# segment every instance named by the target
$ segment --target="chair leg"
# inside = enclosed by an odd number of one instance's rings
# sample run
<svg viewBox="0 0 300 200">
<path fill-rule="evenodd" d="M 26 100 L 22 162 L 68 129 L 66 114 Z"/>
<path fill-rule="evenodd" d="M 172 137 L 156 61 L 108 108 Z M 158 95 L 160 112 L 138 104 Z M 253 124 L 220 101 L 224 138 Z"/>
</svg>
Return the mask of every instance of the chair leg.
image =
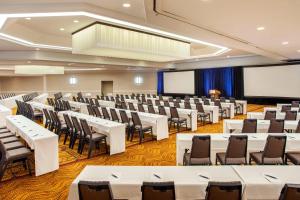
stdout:
<svg viewBox="0 0 300 200">
<path fill-rule="evenodd" d="M 32 176 L 30 162 L 28 158 L 27 158 L 26 162 L 28 171 L 30 175 L 31 176 Z"/>
<path fill-rule="evenodd" d="M 104 138 L 105 147 L 106 151 L 106 155 L 107 154 L 109 153 L 108 149 L 107 142 L 106 138 Z"/>
<path fill-rule="evenodd" d="M 88 158 L 92 157 L 91 156 L 92 150 L 94 146 L 94 142 L 92 141 L 90 141 L 89 146 L 88 154 Z"/>
<path fill-rule="evenodd" d="M 68 130 L 65 134 L 64 142 L 64 146 L 66 142 L 69 134 Z"/>
</svg>

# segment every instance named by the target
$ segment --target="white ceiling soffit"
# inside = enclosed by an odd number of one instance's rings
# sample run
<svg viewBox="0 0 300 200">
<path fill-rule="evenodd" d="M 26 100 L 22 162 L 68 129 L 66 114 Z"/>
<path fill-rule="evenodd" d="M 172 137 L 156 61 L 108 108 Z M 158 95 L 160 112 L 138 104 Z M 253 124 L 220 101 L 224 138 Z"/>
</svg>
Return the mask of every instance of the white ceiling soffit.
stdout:
<svg viewBox="0 0 300 200">
<path fill-rule="evenodd" d="M 215 36 L 210 41 L 228 46 L 234 49 L 235 48 L 281 60 L 288 59 L 295 59 L 300 58 L 300 42 L 299 37 L 300 33 L 299 20 L 300 14 L 299 10 L 300 6 L 300 1 L 292 0 L 263 0 L 250 0 L 246 1 L 236 0 L 191 0 L 187 1 L 177 0 L 156 0 L 156 10 L 157 14 L 170 19 L 178 23 L 182 22 L 201 30 Z M 203 34 L 203 39 L 207 40 L 206 34 Z M 284 42 L 288 42 L 286 45 L 283 45 Z M 259 28 L 264 30 L 256 30 Z M 149 2 L 153 0 L 146 0 Z"/>
</svg>

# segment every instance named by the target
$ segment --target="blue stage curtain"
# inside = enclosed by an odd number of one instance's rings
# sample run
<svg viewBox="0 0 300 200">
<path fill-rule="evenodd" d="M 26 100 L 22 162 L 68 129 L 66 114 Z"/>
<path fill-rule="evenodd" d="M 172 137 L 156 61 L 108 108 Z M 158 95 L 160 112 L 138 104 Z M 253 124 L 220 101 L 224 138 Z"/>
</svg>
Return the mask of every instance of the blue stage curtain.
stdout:
<svg viewBox="0 0 300 200">
<path fill-rule="evenodd" d="M 220 68 L 200 69 L 196 70 L 196 77 L 197 75 L 195 86 L 196 84 L 196 91 L 197 95 L 202 96 L 202 95 L 209 96 L 209 90 L 214 89 L 220 90 L 222 94 L 220 95 L 226 97 L 230 97 L 234 96 L 234 92 L 235 88 L 234 84 L 234 76 L 235 78 L 234 68 L 230 67 L 225 67 L 227 68 Z"/>
<path fill-rule="evenodd" d="M 158 96 L 160 94 L 164 94 L 164 77 L 163 73 L 165 72 L 157 72 L 157 92 Z"/>
</svg>

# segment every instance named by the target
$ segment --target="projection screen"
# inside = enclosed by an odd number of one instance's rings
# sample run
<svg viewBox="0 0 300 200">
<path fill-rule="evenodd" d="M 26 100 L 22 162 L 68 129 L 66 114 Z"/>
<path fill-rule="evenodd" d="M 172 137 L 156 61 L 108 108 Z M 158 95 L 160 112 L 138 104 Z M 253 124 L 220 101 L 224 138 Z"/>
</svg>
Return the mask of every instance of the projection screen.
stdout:
<svg viewBox="0 0 300 200">
<path fill-rule="evenodd" d="M 164 93 L 168 93 L 189 94 L 194 94 L 195 92 L 195 90 L 194 71 L 182 71 L 180 72 L 164 72 Z"/>
<path fill-rule="evenodd" d="M 300 98 L 300 65 L 285 65 L 283 66 L 259 67 L 250 67 L 244 68 L 244 94 L 249 97 L 253 96 L 260 97 L 285 97 Z"/>
</svg>

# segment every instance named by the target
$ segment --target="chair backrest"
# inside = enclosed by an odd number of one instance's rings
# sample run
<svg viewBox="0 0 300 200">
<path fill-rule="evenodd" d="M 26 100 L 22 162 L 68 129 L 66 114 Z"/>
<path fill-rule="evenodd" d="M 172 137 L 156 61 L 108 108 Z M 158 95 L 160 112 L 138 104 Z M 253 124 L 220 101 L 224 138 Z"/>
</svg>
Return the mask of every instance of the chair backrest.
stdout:
<svg viewBox="0 0 300 200">
<path fill-rule="evenodd" d="M 130 121 L 125 110 L 119 110 L 120 115 L 122 123 L 126 123 L 129 124 L 130 122 Z"/>
<path fill-rule="evenodd" d="M 95 105 L 98 107 L 100 107 L 100 104 L 98 100 L 101 100 L 99 99 L 95 99 Z"/>
<path fill-rule="evenodd" d="M 141 112 L 145 112 L 143 105 L 144 104 L 138 103 L 138 111 Z"/>
<path fill-rule="evenodd" d="M 243 123 L 242 132 L 243 133 L 256 133 L 257 131 L 257 119 L 244 119 Z"/>
<path fill-rule="evenodd" d="M 66 123 L 68 129 L 71 130 L 73 129 L 73 125 L 68 115 L 67 114 L 63 114 L 64 119 Z"/>
<path fill-rule="evenodd" d="M 149 105 L 153 105 L 153 103 L 151 99 L 147 99 L 147 104 Z"/>
<path fill-rule="evenodd" d="M 125 102 L 126 101 L 121 101 L 121 107 L 122 109 L 126 109 L 127 111 L 127 106 Z M 128 104 L 130 104 L 129 102 Z"/>
<path fill-rule="evenodd" d="M 200 100 L 198 98 L 194 98 L 194 104 L 199 103 L 200 103 Z"/>
<path fill-rule="evenodd" d="M 114 199 L 113 196 L 109 182 L 99 182 L 83 181 L 79 181 L 78 186 L 79 196 L 79 200 L 94 200 L 98 199 L 105 200 L 112 200 Z"/>
<path fill-rule="evenodd" d="M 44 108 L 43 111 L 45 117 L 47 121 L 51 121 L 50 115 L 47 109 Z"/>
<path fill-rule="evenodd" d="M 149 113 L 156 114 L 155 110 L 153 106 L 154 105 L 148 105 L 148 111 Z"/>
<path fill-rule="evenodd" d="M 49 110 L 50 118 L 54 124 L 58 123 L 56 121 L 56 117 L 54 115 L 54 111 L 53 110 Z"/>
<path fill-rule="evenodd" d="M 295 133 L 300 133 L 300 121 L 299 119 L 297 127 L 295 131 Z"/>
<path fill-rule="evenodd" d="M 290 105 L 283 105 L 281 109 L 281 113 L 282 112 L 290 111 L 292 106 Z"/>
<path fill-rule="evenodd" d="M 206 99 L 202 102 L 204 102 L 204 105 L 210 105 L 210 103 L 209 99 Z"/>
<path fill-rule="evenodd" d="M 180 108 L 180 103 L 177 101 L 173 102 L 173 103 L 176 108 Z"/>
<path fill-rule="evenodd" d="M 71 119 L 76 132 L 80 135 L 82 135 L 82 129 L 77 118 L 73 116 L 71 116 Z"/>
<path fill-rule="evenodd" d="M 108 96 L 105 96 L 105 100 L 108 101 L 110 100 Z"/>
<path fill-rule="evenodd" d="M 279 136 L 273 135 L 268 135 L 266 143 L 264 149 L 263 153 L 262 160 L 264 163 L 264 158 L 283 158 L 285 152 L 286 142 L 286 136 L 284 135 L 277 135 Z"/>
<path fill-rule="evenodd" d="M 138 126 L 142 127 L 142 124 L 137 112 L 131 112 L 132 119 L 134 126 Z"/>
<path fill-rule="evenodd" d="M 170 107 L 170 110 L 171 118 L 179 118 L 179 115 L 176 107 Z"/>
<path fill-rule="evenodd" d="M 102 117 L 101 113 L 98 106 L 92 106 L 92 108 L 94 112 L 96 117 Z"/>
<path fill-rule="evenodd" d="M 142 194 L 142 200 L 175 200 L 175 189 L 174 182 L 144 182 L 141 188 Z"/>
<path fill-rule="evenodd" d="M 142 103 L 146 103 L 147 102 L 145 96 L 142 96 L 141 99 L 142 99 Z"/>
<path fill-rule="evenodd" d="M 88 114 L 92 116 L 94 116 L 94 112 L 91 105 L 88 104 L 87 106 Z"/>
<path fill-rule="evenodd" d="M 115 109 L 114 108 L 110 108 L 111 118 L 112 116 L 112 121 L 114 121 L 119 122 L 119 118 Z"/>
<path fill-rule="evenodd" d="M 136 110 L 132 102 L 130 102 L 128 103 L 129 107 L 129 110 L 133 111 L 137 111 Z"/>
<path fill-rule="evenodd" d="M 299 200 L 300 198 L 300 184 L 285 184 L 285 185 L 282 190 L 280 195 L 279 200 Z"/>
<path fill-rule="evenodd" d="M 191 106 L 190 102 L 185 101 L 184 104 L 185 109 L 192 109 Z"/>
<path fill-rule="evenodd" d="M 267 120 L 276 119 L 276 111 L 272 111 L 274 110 L 270 111 L 266 111 L 264 119 Z"/>
<path fill-rule="evenodd" d="M 166 107 L 170 107 L 169 101 L 164 101 L 164 106 Z"/>
<path fill-rule="evenodd" d="M 92 133 L 92 132 L 86 120 L 84 119 L 80 119 L 80 123 L 85 136 L 87 136 L 87 135 L 91 137 Z"/>
<path fill-rule="evenodd" d="M 198 113 L 204 113 L 205 112 L 203 107 L 202 103 L 196 103 L 196 108 Z"/>
<path fill-rule="evenodd" d="M 160 106 L 161 104 L 160 105 L 160 100 L 155 100 L 155 104 L 156 106 Z"/>
<path fill-rule="evenodd" d="M 102 115 L 103 113 L 103 118 L 106 119 L 110 120 L 110 117 L 106 107 L 101 107 Z"/>
<path fill-rule="evenodd" d="M 211 146 L 211 137 L 208 135 L 205 135 L 201 136 L 193 136 L 192 143 L 191 151 L 191 155 L 190 157 L 191 161 L 201 158 L 210 158 Z"/>
<path fill-rule="evenodd" d="M 173 102 L 174 101 L 173 97 L 169 97 L 168 100 L 169 102 Z"/>
<path fill-rule="evenodd" d="M 298 111 L 297 113 L 297 111 L 293 111 L 289 110 L 290 111 L 286 111 L 285 116 L 285 120 L 296 120 L 297 118 Z"/>
<path fill-rule="evenodd" d="M 229 141 L 226 152 L 225 157 L 225 163 L 226 163 L 228 158 L 246 158 L 247 152 L 247 146 L 248 136 L 246 135 L 232 135 L 231 137 L 230 135 Z"/>
<path fill-rule="evenodd" d="M 214 105 L 220 107 L 218 108 L 222 109 L 222 106 L 220 100 L 215 100 L 214 103 Z"/>
<path fill-rule="evenodd" d="M 270 121 L 270 125 L 268 131 L 268 133 L 283 133 L 284 131 L 284 120 L 280 119 L 271 119 Z"/>
<path fill-rule="evenodd" d="M 164 115 L 167 116 L 166 110 L 165 110 L 164 106 L 158 106 L 159 113 L 160 115 Z"/>
<path fill-rule="evenodd" d="M 299 103 L 300 103 L 299 101 L 292 101 L 291 106 L 292 107 L 299 107 Z"/>
<path fill-rule="evenodd" d="M 206 191 L 207 191 L 205 200 L 241 200 L 242 198 L 242 186 L 241 182 L 209 182 Z"/>
<path fill-rule="evenodd" d="M 91 97 L 89 100 L 89 104 L 93 106 L 94 105 L 95 105 L 94 101 Z M 95 101 L 96 101 L 96 100 L 95 99 Z"/>
</svg>

